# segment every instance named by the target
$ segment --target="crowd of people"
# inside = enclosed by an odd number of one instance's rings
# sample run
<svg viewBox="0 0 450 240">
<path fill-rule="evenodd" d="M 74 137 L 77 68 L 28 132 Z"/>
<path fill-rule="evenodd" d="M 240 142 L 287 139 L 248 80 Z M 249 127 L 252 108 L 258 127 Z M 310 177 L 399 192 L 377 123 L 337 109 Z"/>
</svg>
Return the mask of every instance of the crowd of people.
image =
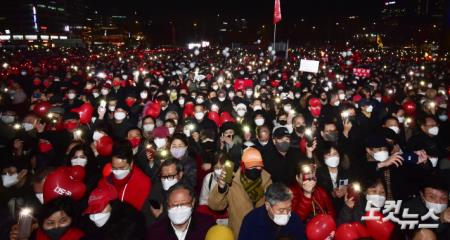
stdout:
<svg viewBox="0 0 450 240">
<path fill-rule="evenodd" d="M 416 49 L 336 48 L 294 48 L 282 56 L 263 48 L 225 48 L 211 47 L 193 50 L 174 48 L 148 49 L 101 46 L 85 49 L 55 48 L 20 49 L 2 49 L 0 63 L 0 166 L 2 183 L 0 189 L 0 239 L 105 239 L 244 240 L 259 239 L 450 239 L 450 210 L 448 206 L 450 179 L 450 152 L 448 97 L 450 93 L 448 56 Z M 299 71 L 300 59 L 319 60 L 318 73 Z M 368 215 L 384 216 L 386 220 L 363 220 Z M 404 227 L 405 221 L 415 221 L 412 227 Z"/>
</svg>

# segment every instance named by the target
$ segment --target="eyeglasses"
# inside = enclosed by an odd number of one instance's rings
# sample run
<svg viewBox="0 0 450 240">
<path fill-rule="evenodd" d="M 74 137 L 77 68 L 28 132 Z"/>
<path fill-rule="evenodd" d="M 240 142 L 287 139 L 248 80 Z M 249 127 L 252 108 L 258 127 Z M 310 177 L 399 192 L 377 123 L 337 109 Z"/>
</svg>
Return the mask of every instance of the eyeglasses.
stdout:
<svg viewBox="0 0 450 240">
<path fill-rule="evenodd" d="M 174 180 L 178 174 L 177 172 L 177 174 L 165 176 L 161 176 L 161 180 Z"/>
</svg>

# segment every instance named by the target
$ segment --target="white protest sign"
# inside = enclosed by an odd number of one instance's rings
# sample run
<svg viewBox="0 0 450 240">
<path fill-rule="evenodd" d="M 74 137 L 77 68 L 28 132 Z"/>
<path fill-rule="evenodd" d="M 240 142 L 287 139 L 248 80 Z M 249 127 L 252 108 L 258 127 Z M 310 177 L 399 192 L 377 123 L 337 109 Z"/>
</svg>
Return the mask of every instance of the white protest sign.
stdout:
<svg viewBox="0 0 450 240">
<path fill-rule="evenodd" d="M 319 61 L 303 59 L 301 59 L 300 64 L 300 71 L 313 73 L 317 73 L 319 68 Z"/>
</svg>

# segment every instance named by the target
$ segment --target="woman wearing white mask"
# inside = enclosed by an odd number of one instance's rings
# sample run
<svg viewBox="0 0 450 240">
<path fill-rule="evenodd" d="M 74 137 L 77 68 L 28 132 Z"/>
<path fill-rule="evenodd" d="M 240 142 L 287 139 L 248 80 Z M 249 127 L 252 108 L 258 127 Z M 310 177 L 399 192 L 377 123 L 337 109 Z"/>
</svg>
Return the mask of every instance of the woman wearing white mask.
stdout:
<svg viewBox="0 0 450 240">
<path fill-rule="evenodd" d="M 318 185 L 325 189 L 331 195 L 333 203 L 337 212 L 339 212 L 344 203 L 344 197 L 347 190 L 347 186 L 350 182 L 349 175 L 348 170 L 347 172 L 348 163 L 340 153 L 339 154 L 338 146 L 331 142 L 324 142 L 318 150 L 317 156 L 319 157 L 319 162 L 324 163 L 319 166 L 316 173 Z"/>
<path fill-rule="evenodd" d="M 118 197 L 117 192 L 112 185 L 106 185 L 102 184 L 91 192 L 88 202 L 88 207 L 83 212 L 84 217 L 81 219 L 81 223 L 80 225 L 86 234 L 91 238 L 100 239 L 121 236 L 125 239 L 130 239 L 131 237 L 125 237 L 126 234 L 130 234 L 133 238 L 139 238 L 143 237 L 143 233 L 142 228 L 145 228 L 145 219 L 143 215 L 132 206 L 119 200 Z M 118 224 L 122 227 L 117 228 Z"/>
<path fill-rule="evenodd" d="M 124 139 L 127 135 L 127 131 L 134 126 L 131 122 L 129 117 L 128 116 L 129 107 L 122 103 L 119 103 L 116 107 L 114 111 L 113 118 L 109 123 L 109 124 L 111 128 L 111 133 L 113 137 L 118 138 Z"/>
<path fill-rule="evenodd" d="M 151 116 L 146 116 L 142 119 L 141 123 L 143 136 L 146 140 L 151 141 L 153 140 L 153 130 L 154 130 L 156 126 L 155 121 Z"/>
<path fill-rule="evenodd" d="M 345 200 L 345 204 L 339 214 L 338 213 L 337 224 L 356 222 L 361 222 L 361 218 L 366 212 L 365 208 L 368 203 L 373 208 L 379 208 L 383 209 L 387 197 L 386 194 L 386 187 L 382 179 L 378 178 L 369 180 L 365 187 L 363 185 L 361 189 L 366 189 L 357 201 L 352 197 L 349 198 L 346 193 Z"/>
<path fill-rule="evenodd" d="M 209 194 L 210 192 L 217 183 L 217 179 L 221 176 L 222 170 L 223 165 L 227 158 L 226 154 L 222 152 L 219 152 L 216 156 L 217 162 L 214 166 L 213 172 L 208 173 L 204 178 L 199 199 L 199 205 L 207 205 L 208 203 Z"/>
<path fill-rule="evenodd" d="M 94 156 L 94 154 L 89 146 L 81 143 L 76 143 L 71 146 L 70 150 L 67 156 L 67 165 L 74 166 L 80 166 L 84 168 L 88 174 L 85 176 L 84 181 L 88 190 L 91 190 L 96 187 L 97 184 L 101 177 L 100 166 L 97 160 Z"/>
<path fill-rule="evenodd" d="M 182 163 L 185 174 L 184 177 L 186 183 L 195 188 L 197 181 L 197 165 L 195 159 L 189 156 L 188 147 L 188 142 L 187 137 L 183 134 L 179 133 L 175 133 L 172 137 L 169 145 L 170 147 L 170 153 L 172 157 L 178 160 Z"/>
</svg>

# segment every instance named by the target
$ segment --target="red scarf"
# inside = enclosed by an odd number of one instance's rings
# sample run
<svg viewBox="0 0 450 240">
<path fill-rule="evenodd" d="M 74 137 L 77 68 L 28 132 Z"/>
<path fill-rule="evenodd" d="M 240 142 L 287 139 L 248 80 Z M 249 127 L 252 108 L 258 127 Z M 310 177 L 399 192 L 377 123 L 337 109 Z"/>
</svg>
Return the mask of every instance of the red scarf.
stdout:
<svg viewBox="0 0 450 240">
<path fill-rule="evenodd" d="M 84 232 L 77 228 L 69 228 L 71 229 L 67 230 L 64 234 L 59 240 L 76 240 L 80 239 L 85 235 Z M 36 233 L 36 240 L 51 240 L 45 233 L 41 228 L 39 228 Z"/>
</svg>

